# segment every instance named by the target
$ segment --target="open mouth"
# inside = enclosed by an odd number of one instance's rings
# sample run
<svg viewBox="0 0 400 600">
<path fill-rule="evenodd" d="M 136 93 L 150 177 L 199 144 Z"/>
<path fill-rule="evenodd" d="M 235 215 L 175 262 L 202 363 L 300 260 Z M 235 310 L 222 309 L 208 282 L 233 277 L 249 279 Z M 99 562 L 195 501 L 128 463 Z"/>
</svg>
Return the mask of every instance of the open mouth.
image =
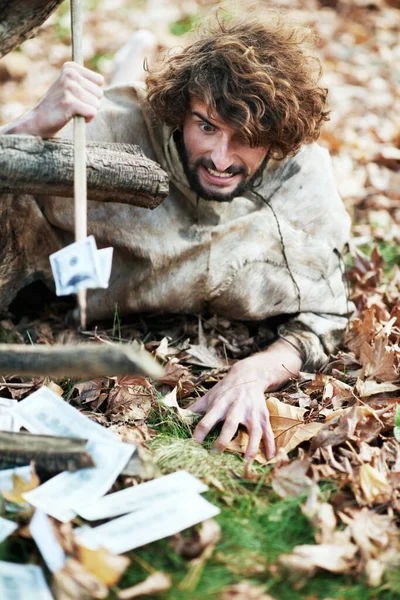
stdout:
<svg viewBox="0 0 400 600">
<path fill-rule="evenodd" d="M 221 172 L 215 170 L 201 165 L 200 169 L 204 174 L 206 179 L 210 182 L 219 185 L 227 185 L 231 183 L 235 178 L 239 176 L 237 173 Z"/>
</svg>

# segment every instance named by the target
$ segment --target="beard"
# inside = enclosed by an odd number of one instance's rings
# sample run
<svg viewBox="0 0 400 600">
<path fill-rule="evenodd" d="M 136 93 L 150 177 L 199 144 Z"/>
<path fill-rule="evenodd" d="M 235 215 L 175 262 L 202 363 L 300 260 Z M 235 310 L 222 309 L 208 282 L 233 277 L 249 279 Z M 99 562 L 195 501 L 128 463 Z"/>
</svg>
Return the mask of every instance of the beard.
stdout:
<svg viewBox="0 0 400 600">
<path fill-rule="evenodd" d="M 242 165 L 239 166 L 231 165 L 227 171 L 233 175 L 241 174 L 243 177 L 235 188 L 228 192 L 211 191 L 203 186 L 200 180 L 198 172 L 201 167 L 217 170 L 212 160 L 201 157 L 191 165 L 190 156 L 185 145 L 183 135 L 181 131 L 176 131 L 174 137 L 184 171 L 190 187 L 195 193 L 203 199 L 208 201 L 227 202 L 231 202 L 234 198 L 239 197 L 254 187 L 256 182 L 262 178 L 262 175 L 268 160 L 268 153 L 254 174 L 250 177 L 247 169 Z"/>
</svg>

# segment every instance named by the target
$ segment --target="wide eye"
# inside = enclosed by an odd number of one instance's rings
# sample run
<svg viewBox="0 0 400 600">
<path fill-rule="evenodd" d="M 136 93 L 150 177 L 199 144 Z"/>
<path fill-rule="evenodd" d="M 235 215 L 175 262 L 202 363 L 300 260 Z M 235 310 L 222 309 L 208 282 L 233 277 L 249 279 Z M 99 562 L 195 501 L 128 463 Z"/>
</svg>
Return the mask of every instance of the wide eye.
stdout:
<svg viewBox="0 0 400 600">
<path fill-rule="evenodd" d="M 210 124 L 205 122 L 201 122 L 200 124 L 200 128 L 203 132 L 207 133 L 211 133 L 214 132 L 216 128 L 211 125 Z"/>
</svg>

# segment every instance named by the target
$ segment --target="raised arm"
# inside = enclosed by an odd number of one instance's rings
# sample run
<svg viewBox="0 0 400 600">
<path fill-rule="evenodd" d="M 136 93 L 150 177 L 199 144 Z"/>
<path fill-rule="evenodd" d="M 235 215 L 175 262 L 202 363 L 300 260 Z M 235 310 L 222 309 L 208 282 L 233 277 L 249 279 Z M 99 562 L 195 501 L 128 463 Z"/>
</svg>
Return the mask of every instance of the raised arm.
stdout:
<svg viewBox="0 0 400 600">
<path fill-rule="evenodd" d="M 100 102 L 103 95 L 103 88 L 104 79 L 101 75 L 71 62 L 67 62 L 63 66 L 57 78 L 44 96 L 35 107 L 13 122 L 0 127 L 0 134 L 23 134 L 39 136 L 46 138 L 53 137 L 76 115 L 82 115 L 88 123 L 95 115 L 100 107 Z"/>
</svg>

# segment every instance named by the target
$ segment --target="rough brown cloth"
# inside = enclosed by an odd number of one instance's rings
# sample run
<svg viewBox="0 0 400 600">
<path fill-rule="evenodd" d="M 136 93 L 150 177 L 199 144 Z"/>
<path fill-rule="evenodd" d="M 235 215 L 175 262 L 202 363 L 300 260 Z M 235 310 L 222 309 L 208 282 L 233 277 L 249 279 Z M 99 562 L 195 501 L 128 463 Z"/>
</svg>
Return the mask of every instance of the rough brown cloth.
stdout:
<svg viewBox="0 0 400 600">
<path fill-rule="evenodd" d="M 200 313 L 204 310 L 233 319 L 262 320 L 279 315 L 287 315 L 286 321 L 279 329 L 279 336 L 294 335 L 300 342 L 303 352 L 303 370 L 320 368 L 340 341 L 352 308 L 347 299 L 341 255 L 350 235 L 350 219 L 337 192 L 328 151 L 314 144 L 304 146 L 297 155 L 280 162 L 270 161 L 265 170 L 262 183 L 255 194 L 251 192 L 228 203 L 206 201 L 196 196 L 188 186 L 171 129 L 153 120 L 144 107 L 145 90 L 140 84 L 133 86 L 114 86 L 106 91 L 102 107 L 88 127 L 88 140 L 134 143 L 140 145 L 148 157 L 158 162 L 171 177 L 170 194 L 154 211 L 116 203 L 88 202 L 88 233 L 95 236 L 98 247 L 114 246 L 114 259 L 109 289 L 88 291 L 88 315 L 91 320 L 114 315 L 115 302 L 121 314 L 132 312 L 170 313 Z M 20 288 L 37 278 L 53 287 L 48 255 L 72 241 L 73 225 L 73 200 L 57 197 L 10 196 L 0 199 L 2 231 L 0 246 L 0 309 L 5 309 Z M 71 137 L 71 126 L 66 126 L 59 137 Z"/>
</svg>

